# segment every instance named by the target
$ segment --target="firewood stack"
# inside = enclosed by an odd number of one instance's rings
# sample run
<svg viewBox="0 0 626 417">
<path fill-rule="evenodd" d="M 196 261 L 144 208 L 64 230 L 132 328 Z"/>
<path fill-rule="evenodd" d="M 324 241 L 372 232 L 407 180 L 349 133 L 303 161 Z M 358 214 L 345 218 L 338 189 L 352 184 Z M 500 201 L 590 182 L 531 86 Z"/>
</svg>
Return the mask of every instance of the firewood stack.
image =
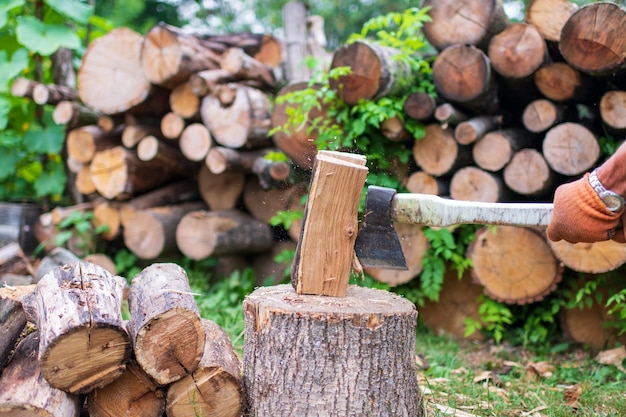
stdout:
<svg viewBox="0 0 626 417">
<path fill-rule="evenodd" d="M 163 416 L 215 415 L 238 417 L 243 414 L 245 400 L 239 360 L 226 332 L 214 322 L 201 318 L 185 272 L 180 266 L 170 263 L 152 264 L 134 277 L 128 290 L 129 322 L 122 321 L 122 304 L 126 280 L 88 262 L 78 262 L 53 269 L 35 285 L 0 289 L 0 323 L 5 330 L 0 347 L 0 416 L 25 415 L 43 415 L 77 417 L 84 411 L 91 417 L 124 415 Z"/>
</svg>

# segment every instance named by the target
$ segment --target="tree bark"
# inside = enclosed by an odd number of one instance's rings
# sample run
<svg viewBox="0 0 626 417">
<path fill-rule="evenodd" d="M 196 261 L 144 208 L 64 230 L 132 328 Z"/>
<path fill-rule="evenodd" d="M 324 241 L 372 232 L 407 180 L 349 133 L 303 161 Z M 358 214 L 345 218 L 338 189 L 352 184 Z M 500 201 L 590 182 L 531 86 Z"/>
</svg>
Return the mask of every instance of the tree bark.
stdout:
<svg viewBox="0 0 626 417">
<path fill-rule="evenodd" d="M 551 190 L 554 180 L 554 175 L 547 162 L 540 152 L 534 149 L 525 148 L 520 150 L 515 153 L 504 170 L 504 180 L 508 187 L 521 195 L 538 196 L 544 195 Z"/>
<path fill-rule="evenodd" d="M 19 337 L 26 325 L 27 321 L 25 313 L 20 302 L 16 299 L 0 294 L 0 327 L 3 335 L 0 341 L 0 375 L 10 359 L 11 352 L 14 348 Z"/>
<path fill-rule="evenodd" d="M 600 155 L 600 148 L 596 137 L 591 131 L 581 124 L 568 122 L 556 126 L 550 129 L 545 136 L 542 147 L 542 152 L 546 160 L 552 169 L 560 174 L 572 176 L 581 174 L 592 168 L 598 160 Z"/>
<path fill-rule="evenodd" d="M 67 125 L 67 129 L 73 129 L 82 126 L 96 124 L 101 116 L 101 114 L 75 101 L 69 101 L 65 100 L 59 102 L 55 107 L 52 117 L 55 123 L 61 125 Z"/>
<path fill-rule="evenodd" d="M 348 105 L 355 105 L 360 99 L 369 100 L 375 100 L 381 97 L 394 95 L 400 93 L 411 76 L 411 69 L 407 62 L 396 58 L 401 52 L 396 49 L 362 41 L 357 41 L 353 43 L 344 45 L 334 52 L 331 68 L 347 66 L 351 68 L 351 73 L 329 81 L 331 86 Z"/>
<path fill-rule="evenodd" d="M 132 279 L 128 297 L 129 308 L 131 316 L 128 326 L 137 362 L 146 373 L 159 385 L 167 385 L 184 377 L 194 371 L 199 363 L 205 348 L 205 336 L 198 308 L 191 292 L 187 275 L 183 268 L 173 263 L 154 263 L 144 269 Z"/>
<path fill-rule="evenodd" d="M 448 128 L 450 125 L 455 126 L 469 119 L 468 115 L 451 104 L 449 103 L 442 103 L 436 107 L 434 115 L 435 119 L 441 124 L 444 129 Z"/>
<path fill-rule="evenodd" d="M 47 104 L 55 106 L 62 101 L 70 101 L 77 100 L 78 96 L 75 89 L 67 86 L 51 84 L 44 84 L 38 83 L 33 90 L 33 101 L 37 104 L 42 105 Z"/>
<path fill-rule="evenodd" d="M 252 253 L 256 253 L 268 250 L 273 242 L 272 230 L 267 223 L 261 222 L 242 212 L 236 210 L 220 211 L 208 211 L 200 210 L 186 214 L 179 223 L 176 232 L 176 240 L 178 247 L 183 254 L 194 260 L 201 260 L 213 256 Z"/>
<path fill-rule="evenodd" d="M 165 390 L 157 386 L 135 361 L 130 360 L 123 374 L 117 379 L 106 386 L 92 391 L 87 398 L 87 406 L 90 417 L 147 416 L 163 416 L 165 411 Z"/>
<path fill-rule="evenodd" d="M 546 295 L 555 290 L 561 278 L 563 268 L 552 253 L 544 237 L 539 233 L 531 229 L 511 226 L 497 226 L 486 228 L 481 228 L 467 250 L 467 256 L 473 262 L 472 275 L 474 281 L 483 286 L 485 293 L 495 300 L 509 304 L 526 304 L 542 300 Z"/>
<path fill-rule="evenodd" d="M 170 145 L 166 141 L 158 139 L 157 137 L 151 135 L 143 138 L 139 143 L 136 151 L 138 158 L 142 161 L 147 162 L 158 163 L 166 170 L 172 173 L 177 177 L 187 177 L 191 179 L 196 179 L 200 166 L 196 161 L 192 161 L 184 156 L 178 147 Z"/>
<path fill-rule="evenodd" d="M 460 4 L 454 0 L 426 0 L 422 3 L 422 7 L 431 7 L 429 14 L 432 20 L 424 24 L 423 32 L 428 41 L 440 51 L 451 45 L 462 44 L 477 45 L 482 48 L 486 47 L 491 37 L 505 29 L 509 24 L 509 20 L 504 11 L 502 3 L 496 0 L 481 1 L 477 0 L 466 1 Z"/>
<path fill-rule="evenodd" d="M 626 262 L 626 246 L 611 240 L 592 243 L 570 243 L 564 240 L 556 242 L 548 241 L 556 258 L 560 260 L 565 266 L 575 271 L 584 273 L 599 274 L 613 271 L 617 269 Z"/>
<path fill-rule="evenodd" d="M 255 81 L 259 82 L 261 89 L 272 92 L 277 84 L 277 82 L 271 67 L 258 61 L 244 52 L 241 48 L 229 48 L 223 53 L 221 63 L 221 69 L 232 75 L 235 79 L 240 81 L 247 80 Z"/>
<path fill-rule="evenodd" d="M 626 67 L 626 12 L 616 4 L 606 2 L 590 4 L 575 11 L 566 22 L 562 29 L 559 49 L 564 59 L 573 67 L 588 74 L 599 76 L 605 76 L 618 72 Z"/>
<path fill-rule="evenodd" d="M 51 386 L 75 394 L 87 393 L 96 388 L 104 386 L 120 376 L 130 355 L 130 345 L 128 335 L 122 323 L 121 312 L 122 295 L 126 280 L 120 277 L 115 277 L 102 268 L 90 263 L 80 262 L 54 269 L 43 277 L 37 284 L 37 290 L 24 299 L 24 306 L 28 320 L 36 323 L 40 333 L 40 341 L 38 358 L 42 373 Z"/>
<path fill-rule="evenodd" d="M 123 112 L 132 108 L 143 102 L 148 96 L 151 89 L 149 80 L 145 76 L 141 68 L 140 54 L 144 37 L 128 28 L 118 28 L 91 42 L 85 53 L 78 74 L 79 95 L 82 102 L 94 109 L 106 114 L 114 114 Z"/>
<path fill-rule="evenodd" d="M 168 389 L 166 410 L 168 417 L 185 417 L 193 415 L 229 417 L 241 417 L 245 410 L 245 396 L 243 390 L 243 382 L 240 373 L 240 363 L 228 336 L 224 330 L 214 322 L 203 318 L 202 323 L 206 337 L 204 352 L 197 368 L 189 375 L 171 384 Z"/>
<path fill-rule="evenodd" d="M 480 115 L 460 123 L 455 127 L 454 134 L 455 139 L 462 145 L 468 145 L 477 141 L 490 131 L 495 129 L 502 125 L 503 116 Z"/>
<path fill-rule="evenodd" d="M 389 292 L 352 286 L 344 298 L 298 295 L 289 284 L 257 289 L 244 300 L 245 323 L 244 348 L 244 380 L 248 402 L 248 412 L 251 417 L 316 416 L 323 414 L 330 417 L 375 415 L 380 416 L 423 416 L 420 391 L 417 385 L 415 361 L 415 331 L 417 312 L 412 303 Z"/>
<path fill-rule="evenodd" d="M 421 139 L 416 141 L 413 147 L 413 157 L 415 161 L 422 170 L 434 176 L 441 176 L 452 173 L 461 167 L 467 165 L 471 162 L 471 158 L 470 147 L 461 145 L 454 139 L 453 130 L 449 128 L 445 129 L 438 124 L 430 124 L 426 126 L 425 136 Z"/>
<path fill-rule="evenodd" d="M 67 393 L 48 384 L 42 373 L 39 362 L 33 359 L 38 355 L 38 346 L 40 342 L 38 332 L 30 334 L 19 343 L 12 360 L 0 377 L 0 384 L 3 388 L 0 392 L 0 416 L 4 417 L 23 416 L 52 416 L 79 417 L 81 408 L 79 396 Z"/>
</svg>

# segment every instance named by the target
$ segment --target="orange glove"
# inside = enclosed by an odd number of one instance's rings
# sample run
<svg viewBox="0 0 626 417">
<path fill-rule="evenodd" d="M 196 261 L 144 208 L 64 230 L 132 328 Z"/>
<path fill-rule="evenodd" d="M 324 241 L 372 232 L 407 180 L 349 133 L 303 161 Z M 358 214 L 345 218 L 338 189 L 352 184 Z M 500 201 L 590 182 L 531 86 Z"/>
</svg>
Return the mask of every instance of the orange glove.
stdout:
<svg viewBox="0 0 626 417">
<path fill-rule="evenodd" d="M 565 240 L 571 243 L 605 241 L 611 239 L 621 242 L 625 241 L 624 232 L 620 224 L 624 210 L 614 213 L 610 211 L 594 190 L 589 183 L 589 172 L 584 177 L 572 182 L 557 187 L 554 198 L 554 207 L 552 217 L 547 229 L 547 236 L 551 241 Z"/>
</svg>

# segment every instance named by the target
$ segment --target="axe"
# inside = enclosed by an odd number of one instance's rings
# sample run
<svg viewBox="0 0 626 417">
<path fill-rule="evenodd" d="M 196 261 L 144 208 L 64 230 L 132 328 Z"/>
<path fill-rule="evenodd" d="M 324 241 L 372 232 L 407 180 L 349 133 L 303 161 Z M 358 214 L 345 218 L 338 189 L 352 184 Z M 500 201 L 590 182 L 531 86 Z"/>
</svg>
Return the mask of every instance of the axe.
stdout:
<svg viewBox="0 0 626 417">
<path fill-rule="evenodd" d="M 552 215 L 553 203 L 495 203 L 463 201 L 447 199 L 438 196 L 413 193 L 397 193 L 394 189 L 376 186 L 368 186 L 361 228 L 355 241 L 355 251 L 360 263 L 364 267 L 391 269 L 407 269 L 406 261 L 393 223 L 420 224 L 427 226 L 444 227 L 461 224 L 481 224 L 527 226 L 531 227 L 547 226 Z"/>
</svg>

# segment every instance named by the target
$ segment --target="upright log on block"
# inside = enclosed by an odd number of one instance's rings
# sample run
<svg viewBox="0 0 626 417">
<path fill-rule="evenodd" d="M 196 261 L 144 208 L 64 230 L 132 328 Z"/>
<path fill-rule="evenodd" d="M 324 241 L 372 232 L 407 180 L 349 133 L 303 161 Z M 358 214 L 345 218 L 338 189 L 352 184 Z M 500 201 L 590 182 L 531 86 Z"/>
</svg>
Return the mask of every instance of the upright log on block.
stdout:
<svg viewBox="0 0 626 417">
<path fill-rule="evenodd" d="M 358 41 L 345 45 L 334 52 L 331 68 L 347 66 L 351 68 L 351 74 L 330 79 L 330 85 L 348 105 L 355 105 L 360 99 L 375 100 L 384 96 L 396 94 L 400 91 L 411 76 L 411 69 L 407 62 L 393 58 L 401 53 L 396 49 L 362 41 Z"/>
<path fill-rule="evenodd" d="M 311 294 L 336 296 L 345 297 L 352 265 L 355 258 L 354 247 L 358 229 L 357 220 L 359 203 L 368 170 L 365 157 L 355 154 L 321 151 L 316 157 L 310 185 L 309 197 L 305 207 L 303 224 L 292 268 L 292 284 L 298 294 Z"/>
<path fill-rule="evenodd" d="M 131 317 L 128 327 L 134 349 L 136 359 L 141 368 L 160 385 L 167 385 L 184 377 L 196 369 L 204 351 L 205 345 L 205 335 L 197 305 L 191 292 L 187 275 L 183 268 L 173 263 L 154 263 L 144 269 L 132 279 L 128 300 Z"/>
<path fill-rule="evenodd" d="M 392 416 L 421 417 L 423 413 L 415 366 L 415 331 L 417 312 L 413 303 L 390 292 L 354 286 L 349 288 L 344 298 L 297 294 L 289 284 L 259 288 L 244 300 L 245 325 L 244 342 L 244 380 L 248 404 L 248 415 L 252 417 L 315 416 Z"/>
<path fill-rule="evenodd" d="M 51 386 L 76 394 L 87 393 L 96 388 L 106 385 L 121 375 L 130 356 L 130 344 L 128 335 L 122 323 L 121 308 L 125 280 L 110 273 L 97 265 L 85 262 L 80 262 L 53 269 L 38 282 L 36 291 L 23 298 L 23 304 L 29 320 L 37 324 L 40 334 L 40 342 L 38 358 L 42 373 Z"/>
<path fill-rule="evenodd" d="M 9 365 L 3 373 L 0 379 L 0 417 L 55 416 L 76 417 L 80 415 L 81 406 L 78 395 L 74 395 L 52 387 L 44 377 L 40 368 L 40 363 L 36 359 L 40 342 L 38 332 L 33 332 L 27 336 L 18 344 L 13 357 Z"/>
<path fill-rule="evenodd" d="M 240 373 L 240 363 L 227 333 L 213 321 L 203 319 L 202 322 L 206 336 L 204 353 L 197 368 L 189 375 L 171 384 L 167 392 L 167 399 L 166 412 L 168 417 L 206 416 L 239 417 L 244 414 L 245 396 L 243 390 L 243 382 Z"/>
</svg>

